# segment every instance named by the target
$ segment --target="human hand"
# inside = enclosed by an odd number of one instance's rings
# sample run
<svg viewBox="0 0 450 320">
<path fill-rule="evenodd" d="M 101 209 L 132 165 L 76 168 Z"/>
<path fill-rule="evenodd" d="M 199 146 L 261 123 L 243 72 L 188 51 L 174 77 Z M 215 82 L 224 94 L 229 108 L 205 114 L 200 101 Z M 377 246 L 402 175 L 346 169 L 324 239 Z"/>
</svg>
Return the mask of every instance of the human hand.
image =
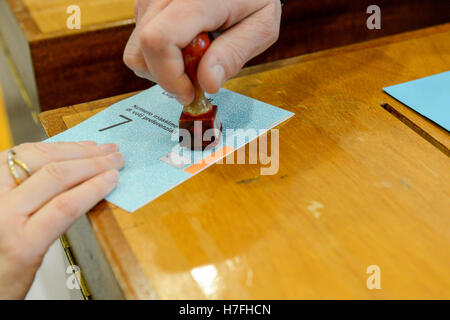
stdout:
<svg viewBox="0 0 450 320">
<path fill-rule="evenodd" d="M 0 152 L 0 299 L 19 299 L 24 298 L 49 247 L 61 235 L 81 216 L 103 199 L 116 187 L 119 177 L 118 170 L 124 166 L 124 159 L 115 143 L 99 146 L 93 142 L 82 142 L 80 143 L 38 143 L 21 145 L 15 148 L 16 157 L 29 166 L 33 175 L 25 180 L 25 172 L 21 178 L 23 183 L 17 186 L 9 171 L 7 163 L 7 152 Z"/>
<path fill-rule="evenodd" d="M 215 93 L 222 87 L 226 80 L 237 74 L 246 62 L 264 51 L 278 39 L 281 15 L 281 6 L 279 0 L 142 0 L 136 0 L 135 7 L 136 27 L 131 36 L 124 53 L 124 63 L 139 76 L 156 82 L 167 91 L 175 95 L 180 103 L 184 105 L 190 104 L 194 98 L 194 87 L 184 70 L 184 64 L 181 49 L 185 48 L 200 32 L 222 31 L 221 35 L 215 39 L 201 61 L 198 68 L 198 77 L 199 83 L 203 90 L 209 93 Z"/>
</svg>

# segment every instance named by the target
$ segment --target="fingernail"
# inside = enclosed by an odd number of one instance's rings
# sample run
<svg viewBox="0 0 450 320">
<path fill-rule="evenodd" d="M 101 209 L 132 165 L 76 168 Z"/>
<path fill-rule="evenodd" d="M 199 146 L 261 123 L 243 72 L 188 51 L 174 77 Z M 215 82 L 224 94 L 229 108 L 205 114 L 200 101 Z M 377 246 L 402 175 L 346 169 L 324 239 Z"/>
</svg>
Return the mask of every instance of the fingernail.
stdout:
<svg viewBox="0 0 450 320">
<path fill-rule="evenodd" d="M 216 80 L 218 84 L 218 87 L 221 88 L 224 84 L 226 80 L 225 70 L 224 69 L 222 65 L 219 64 L 211 68 L 211 72 L 213 76 Z"/>
<path fill-rule="evenodd" d="M 116 170 L 113 170 L 109 171 L 104 175 L 104 179 L 109 183 L 114 184 L 118 182 L 119 178 L 119 172 Z"/>
<path fill-rule="evenodd" d="M 92 141 L 83 141 L 79 142 L 79 144 L 87 146 L 96 146 L 97 144 L 96 142 Z"/>
<path fill-rule="evenodd" d="M 124 157 L 122 153 L 116 152 L 118 153 L 113 153 L 108 155 L 107 158 L 110 160 L 114 163 L 118 163 L 123 161 Z"/>
<path fill-rule="evenodd" d="M 119 148 L 117 144 L 105 144 L 101 146 L 100 145 L 100 150 L 104 152 L 111 153 L 111 152 L 115 152 L 119 151 Z"/>
</svg>

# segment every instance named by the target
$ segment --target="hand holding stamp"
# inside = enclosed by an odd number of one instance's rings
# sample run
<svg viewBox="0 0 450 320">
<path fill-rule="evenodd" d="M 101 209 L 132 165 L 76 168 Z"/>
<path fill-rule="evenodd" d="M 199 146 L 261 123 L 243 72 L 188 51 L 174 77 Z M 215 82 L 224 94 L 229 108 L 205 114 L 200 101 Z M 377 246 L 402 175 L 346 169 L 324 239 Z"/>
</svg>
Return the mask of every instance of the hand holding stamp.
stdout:
<svg viewBox="0 0 450 320">
<path fill-rule="evenodd" d="M 220 136 L 222 130 L 222 126 L 217 111 L 217 106 L 213 106 L 206 97 L 198 82 L 197 75 L 198 66 L 201 59 L 209 47 L 211 42 L 207 33 L 200 33 L 183 51 L 183 55 L 185 67 L 185 71 L 193 83 L 195 90 L 195 97 L 193 102 L 189 105 L 184 106 L 183 111 L 180 117 L 179 124 L 180 129 L 187 129 L 190 134 L 190 138 L 187 142 L 184 136 L 180 133 L 180 145 L 195 150 L 203 150 L 207 147 L 212 148 L 218 144 Z"/>
</svg>

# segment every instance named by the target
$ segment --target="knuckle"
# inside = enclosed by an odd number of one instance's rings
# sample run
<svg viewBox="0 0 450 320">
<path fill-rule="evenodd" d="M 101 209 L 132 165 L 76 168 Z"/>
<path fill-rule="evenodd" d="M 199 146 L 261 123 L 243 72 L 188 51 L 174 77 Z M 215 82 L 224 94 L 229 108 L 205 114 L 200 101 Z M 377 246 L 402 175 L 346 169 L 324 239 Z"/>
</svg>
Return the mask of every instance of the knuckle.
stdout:
<svg viewBox="0 0 450 320">
<path fill-rule="evenodd" d="M 269 47 L 277 41 L 279 37 L 279 29 L 278 24 L 274 24 L 273 22 L 269 21 L 264 21 L 266 22 L 262 22 L 258 30 L 259 30 L 259 37 L 261 40 L 264 45 L 265 43 L 265 47 Z"/>
<path fill-rule="evenodd" d="M 47 154 L 52 151 L 52 144 L 47 143 L 43 142 L 38 142 L 40 143 L 33 143 L 32 145 L 36 151 L 43 154 Z"/>
<path fill-rule="evenodd" d="M 78 213 L 78 207 L 76 201 L 74 201 L 67 196 L 63 195 L 56 199 L 54 205 L 56 211 L 62 215 L 67 216 L 74 219 L 77 217 Z"/>
<path fill-rule="evenodd" d="M 280 31 L 281 9 L 281 5 L 279 0 L 277 0 L 274 2 L 272 1 L 266 8 L 265 12 L 264 17 L 260 23 L 261 24 L 259 27 L 261 39 L 264 39 L 271 44 L 272 44 L 278 40 Z"/>
<path fill-rule="evenodd" d="M 135 66 L 135 59 L 134 55 L 129 54 L 127 51 L 128 50 L 125 50 L 123 56 L 123 61 L 126 66 L 131 69 Z"/>
<path fill-rule="evenodd" d="M 134 14 L 136 18 L 138 17 L 140 10 L 143 6 L 143 0 L 135 0 L 134 7 Z"/>
<path fill-rule="evenodd" d="M 51 155 L 53 152 L 52 144 L 48 143 L 41 142 L 39 143 L 28 143 L 23 145 L 23 148 L 26 149 L 30 150 L 35 153 L 41 158 L 47 161 L 50 161 L 51 157 Z"/>
<path fill-rule="evenodd" d="M 124 52 L 123 59 L 124 64 L 130 69 L 138 75 L 140 75 L 144 74 L 148 72 L 147 68 L 137 55 L 129 52 Z"/>
<path fill-rule="evenodd" d="M 136 64 L 136 60 L 137 54 L 141 53 L 140 52 L 140 45 L 136 36 L 138 32 L 138 28 L 135 28 L 132 33 L 126 45 L 123 55 L 123 60 L 126 66 L 130 68 L 131 68 Z"/>
<path fill-rule="evenodd" d="M 167 40 L 163 30 L 151 23 L 148 27 L 140 31 L 139 38 L 139 42 L 143 48 L 145 48 L 149 50 L 158 52 L 164 50 L 166 46 Z"/>
<path fill-rule="evenodd" d="M 88 159 L 97 156 L 99 156 L 101 153 L 100 149 L 96 147 L 83 146 L 81 150 L 81 152 L 83 156 L 83 158 Z"/>
<path fill-rule="evenodd" d="M 244 49 L 243 49 L 239 46 L 234 45 L 230 45 L 229 47 L 229 51 L 230 51 L 228 56 L 230 69 L 228 74 L 227 75 L 228 77 L 232 76 L 239 71 L 246 62 L 246 54 L 244 53 Z"/>
<path fill-rule="evenodd" d="M 150 71 L 147 67 L 144 61 L 142 59 L 144 58 L 139 57 L 135 54 L 127 52 L 125 52 L 123 56 L 123 61 L 126 66 L 130 69 L 138 76 L 142 78 L 150 79 L 151 78 Z"/>
<path fill-rule="evenodd" d="M 276 7 L 273 7 L 273 11 L 270 16 L 271 16 L 271 18 L 262 20 L 261 23 L 261 27 L 260 25 L 261 34 L 262 36 L 270 39 L 271 40 L 277 40 L 279 35 L 280 27 L 280 17 L 277 13 Z"/>
<path fill-rule="evenodd" d="M 90 184 L 90 188 L 92 191 L 92 195 L 94 195 L 95 199 L 101 200 L 102 199 L 105 197 L 105 190 L 106 188 L 105 183 L 102 183 L 95 180 L 91 180 L 93 181 L 87 182 Z"/>
<path fill-rule="evenodd" d="M 73 143 L 72 147 L 73 152 L 75 152 L 82 158 L 89 158 L 100 155 L 101 153 L 100 149 L 97 147 L 89 146 L 85 145 L 81 145 L 77 143 Z"/>
<path fill-rule="evenodd" d="M 14 148 L 18 150 L 28 149 L 32 149 L 34 148 L 33 145 L 34 143 L 23 143 L 21 144 Z"/>
<path fill-rule="evenodd" d="M 154 2 L 154 0 L 135 0 L 134 7 L 137 10 L 144 9 L 152 2 Z"/>
<path fill-rule="evenodd" d="M 56 183 L 62 187 L 66 187 L 67 183 L 66 180 L 66 176 L 67 176 L 60 164 L 59 164 L 55 162 L 50 162 L 52 163 L 47 164 L 43 169 L 46 174 L 52 178 Z"/>
<path fill-rule="evenodd" d="M 95 170 L 95 172 L 102 172 L 106 170 L 110 165 L 112 161 L 107 159 L 106 157 L 99 157 L 97 158 L 92 158 L 90 161 L 89 166 L 92 166 Z"/>
<path fill-rule="evenodd" d="M 208 10 L 208 6 L 205 6 L 204 1 L 205 0 L 175 0 L 179 8 L 183 9 L 179 11 L 175 14 L 186 16 L 190 16 L 205 17 L 211 14 Z"/>
<path fill-rule="evenodd" d="M 279 28 L 276 27 L 272 25 L 268 25 L 270 26 L 266 26 L 267 29 L 263 31 L 267 36 L 267 37 L 270 41 L 272 45 L 274 43 L 278 40 L 279 36 Z"/>
</svg>

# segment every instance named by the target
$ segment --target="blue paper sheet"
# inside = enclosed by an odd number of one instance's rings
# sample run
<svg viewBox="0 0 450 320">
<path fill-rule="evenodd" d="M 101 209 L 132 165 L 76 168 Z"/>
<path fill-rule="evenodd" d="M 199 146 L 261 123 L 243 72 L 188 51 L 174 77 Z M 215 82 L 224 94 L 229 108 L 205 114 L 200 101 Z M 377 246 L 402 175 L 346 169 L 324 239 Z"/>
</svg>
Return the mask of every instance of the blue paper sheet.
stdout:
<svg viewBox="0 0 450 320">
<path fill-rule="evenodd" d="M 244 145 L 275 126 L 291 117 L 293 113 L 224 89 L 212 97 L 213 103 L 219 106 L 219 115 L 224 129 L 219 145 L 209 152 L 193 151 L 180 147 L 178 141 L 178 120 L 183 107 L 159 86 L 154 86 L 146 91 L 117 103 L 80 124 L 62 133 L 47 140 L 47 142 L 93 140 L 100 144 L 113 142 L 118 144 L 126 160 L 117 189 L 106 199 L 127 211 L 133 212 L 191 177 L 228 154 Z M 196 165 L 206 158 L 211 159 L 211 155 L 216 155 L 208 166 Z M 229 129 L 237 130 L 232 134 L 226 135 Z"/>
<path fill-rule="evenodd" d="M 384 88 L 384 91 L 390 95 L 411 108 L 444 128 L 450 131 L 450 71 L 445 72 L 405 83 Z"/>
</svg>

